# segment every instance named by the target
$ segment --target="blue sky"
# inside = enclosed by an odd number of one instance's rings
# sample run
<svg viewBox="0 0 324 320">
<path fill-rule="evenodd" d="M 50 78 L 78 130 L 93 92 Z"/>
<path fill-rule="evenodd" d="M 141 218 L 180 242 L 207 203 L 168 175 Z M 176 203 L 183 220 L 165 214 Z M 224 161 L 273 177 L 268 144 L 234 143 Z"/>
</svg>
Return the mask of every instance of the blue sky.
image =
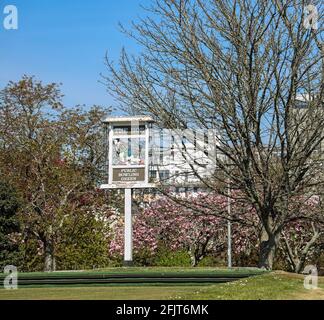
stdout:
<svg viewBox="0 0 324 320">
<path fill-rule="evenodd" d="M 128 26 L 132 20 L 136 20 L 146 14 L 140 5 L 148 5 L 151 0 L 0 0 L 0 89 L 10 80 L 19 80 L 23 74 L 32 75 L 45 82 L 62 82 L 62 90 L 65 95 L 64 102 L 67 106 L 73 106 L 77 104 L 99 104 L 105 106 L 115 105 L 113 98 L 109 96 L 104 86 L 98 82 L 101 73 L 105 73 L 104 58 L 106 50 L 115 61 L 123 46 L 132 52 L 136 52 L 140 49 L 129 39 L 119 31 L 118 22 Z M 5 16 L 3 12 L 5 5 L 16 5 L 19 13 L 19 30 L 5 30 L 2 23 Z"/>
</svg>

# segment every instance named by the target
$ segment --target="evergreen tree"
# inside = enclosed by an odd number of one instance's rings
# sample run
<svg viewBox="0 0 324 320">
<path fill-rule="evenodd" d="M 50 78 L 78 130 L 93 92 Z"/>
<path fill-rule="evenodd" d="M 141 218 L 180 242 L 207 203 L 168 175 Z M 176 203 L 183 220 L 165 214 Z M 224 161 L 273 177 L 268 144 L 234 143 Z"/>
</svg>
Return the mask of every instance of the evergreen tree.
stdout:
<svg viewBox="0 0 324 320">
<path fill-rule="evenodd" d="M 0 272 L 2 272 L 5 265 L 13 265 L 17 266 L 19 262 L 19 243 L 14 242 L 14 235 L 19 232 L 20 228 L 17 213 L 20 205 L 19 202 L 19 198 L 16 192 L 13 187 L 6 183 L 0 181 L 0 268 Z"/>
</svg>

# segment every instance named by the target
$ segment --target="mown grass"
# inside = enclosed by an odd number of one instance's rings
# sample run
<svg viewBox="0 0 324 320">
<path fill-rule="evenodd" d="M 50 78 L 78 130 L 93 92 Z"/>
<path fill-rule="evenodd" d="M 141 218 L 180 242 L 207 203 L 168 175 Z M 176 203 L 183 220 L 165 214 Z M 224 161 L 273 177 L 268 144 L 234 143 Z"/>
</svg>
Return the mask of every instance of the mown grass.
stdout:
<svg viewBox="0 0 324 320">
<path fill-rule="evenodd" d="M 211 274 L 224 275 L 233 274 L 237 275 L 244 274 L 254 274 L 263 273 L 263 271 L 258 269 L 252 268 L 237 268 L 227 269 L 207 267 L 201 268 L 192 268 L 170 267 L 121 267 L 117 268 L 111 268 L 90 270 L 80 271 L 61 271 L 48 273 L 44 272 L 23 273 L 19 273 L 19 276 L 24 277 L 32 278 L 33 277 L 48 277 L 49 275 L 52 277 L 75 277 L 80 275 L 84 276 L 89 275 L 98 275 L 121 274 L 129 275 L 132 274 L 159 275 L 159 274 L 166 275 L 189 275 L 194 274 L 207 275 Z M 6 276 L 2 273 L 0 273 L 0 279 Z"/>
<path fill-rule="evenodd" d="M 53 288 L 36 288 L 12 290 L 0 290 L 0 300 L 80 300 L 168 300 L 172 296 L 182 295 L 191 293 L 191 290 L 199 290 L 201 287 L 165 286 L 114 286 L 108 287 L 99 286 L 97 287 L 80 287 L 82 288 L 75 287 Z"/>
<path fill-rule="evenodd" d="M 207 300 L 291 300 L 308 300 L 306 299 L 324 300 L 324 277 L 319 277 L 318 284 L 318 289 L 308 290 L 304 288 L 304 276 L 277 271 L 277 272 L 268 273 L 261 275 L 228 283 L 213 285 L 207 287 L 201 288 L 196 291 L 176 296 L 175 298 L 180 299 Z"/>
<path fill-rule="evenodd" d="M 67 300 L 71 299 L 76 300 L 94 300 L 98 299 L 105 300 L 149 300 L 153 299 L 166 300 L 182 300 L 186 299 L 201 300 L 265 300 L 298 299 L 324 299 L 324 277 L 319 277 L 319 288 L 315 290 L 306 290 L 303 285 L 304 280 L 304 276 L 280 272 L 272 272 L 263 274 L 240 280 L 224 284 L 218 284 L 206 286 L 195 285 L 187 286 L 156 286 L 152 285 L 142 286 L 122 286 L 74 287 L 65 287 L 55 288 L 51 287 L 43 288 L 21 288 L 17 290 L 0 290 L 0 299 L 29 300 L 37 300 L 41 299 L 50 300 L 54 299 Z M 165 268 L 159 268 L 157 272 L 166 272 Z M 192 272 L 192 270 L 178 268 L 178 272 L 185 270 Z M 202 270 L 197 269 L 197 272 L 207 271 L 205 268 Z M 135 272 L 143 272 L 142 268 Z M 113 270 L 119 273 L 121 270 Z M 128 272 L 135 270 L 131 268 Z M 170 272 L 170 267 L 166 269 Z M 175 272 L 173 267 L 171 272 Z M 208 268 L 209 273 L 212 270 Z"/>
</svg>

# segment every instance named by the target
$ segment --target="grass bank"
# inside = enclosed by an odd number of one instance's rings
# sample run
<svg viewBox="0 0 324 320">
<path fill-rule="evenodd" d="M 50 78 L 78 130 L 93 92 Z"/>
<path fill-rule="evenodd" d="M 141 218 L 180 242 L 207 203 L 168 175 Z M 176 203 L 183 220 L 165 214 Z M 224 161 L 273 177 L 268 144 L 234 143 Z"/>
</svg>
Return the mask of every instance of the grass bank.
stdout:
<svg viewBox="0 0 324 320">
<path fill-rule="evenodd" d="M 66 287 L 56 288 L 52 287 L 38 288 L 21 288 L 17 290 L 8 290 L 0 289 L 0 299 L 29 300 L 37 300 L 41 299 L 52 300 L 58 299 L 65 300 L 91 300 L 95 299 L 112 300 L 149 300 L 153 299 L 166 300 L 181 300 L 185 299 L 202 300 L 231 300 L 235 299 L 244 300 L 266 300 L 295 299 L 324 299 L 324 277 L 319 277 L 319 288 L 315 290 L 306 290 L 303 285 L 304 277 L 300 275 L 291 274 L 282 272 L 273 272 L 271 273 L 266 273 L 224 284 L 204 285 L 158 286 L 153 285 L 139 286 L 122 286 L 72 287 Z M 139 268 L 135 271 L 133 268 L 127 269 L 122 268 L 117 270 L 102 270 L 99 272 L 114 272 L 118 273 L 125 272 L 177 272 L 204 272 L 219 272 L 223 273 L 232 271 L 208 268 L 200 269 L 162 268 Z"/>
</svg>

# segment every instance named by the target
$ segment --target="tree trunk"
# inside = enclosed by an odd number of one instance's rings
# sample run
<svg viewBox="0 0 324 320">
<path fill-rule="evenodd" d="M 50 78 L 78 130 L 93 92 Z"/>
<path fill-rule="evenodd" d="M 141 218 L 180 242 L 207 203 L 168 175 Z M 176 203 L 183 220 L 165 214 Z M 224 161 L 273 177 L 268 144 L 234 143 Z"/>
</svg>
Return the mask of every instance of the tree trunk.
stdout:
<svg viewBox="0 0 324 320">
<path fill-rule="evenodd" d="M 56 263 L 54 253 L 54 244 L 52 240 L 47 240 L 46 242 L 45 240 L 44 246 L 45 258 L 44 271 L 47 272 L 55 271 L 56 269 Z"/>
<path fill-rule="evenodd" d="M 299 274 L 303 272 L 306 260 L 307 259 L 302 259 L 304 260 L 300 260 L 297 264 L 295 269 L 295 273 Z"/>
<path fill-rule="evenodd" d="M 197 259 L 196 258 L 195 254 L 191 254 L 191 265 L 192 267 L 196 267 L 198 263 Z"/>
<path fill-rule="evenodd" d="M 259 268 L 265 269 L 268 270 L 272 270 L 276 252 L 278 245 L 279 240 L 279 236 L 274 234 L 270 234 L 270 235 L 264 231 L 263 231 L 261 239 L 260 250 L 259 264 Z"/>
<path fill-rule="evenodd" d="M 192 267 L 196 267 L 199 263 L 206 255 L 206 249 L 209 239 L 209 237 L 206 242 L 202 245 L 193 244 L 190 246 L 189 253 L 191 261 L 191 265 Z"/>
<path fill-rule="evenodd" d="M 321 232 L 317 230 L 314 224 L 312 222 L 313 234 L 313 235 L 311 239 L 307 242 L 302 251 L 298 254 L 294 254 L 288 240 L 285 235 L 283 237 L 285 242 L 288 259 L 292 268 L 292 270 L 296 273 L 302 273 L 304 269 L 307 258 L 310 250 L 314 245 L 319 238 L 321 234 Z"/>
<path fill-rule="evenodd" d="M 191 266 L 194 267 L 196 267 L 198 263 L 197 254 L 197 250 L 195 245 L 191 245 L 191 247 L 189 249 L 189 253 L 191 262 Z"/>
</svg>

